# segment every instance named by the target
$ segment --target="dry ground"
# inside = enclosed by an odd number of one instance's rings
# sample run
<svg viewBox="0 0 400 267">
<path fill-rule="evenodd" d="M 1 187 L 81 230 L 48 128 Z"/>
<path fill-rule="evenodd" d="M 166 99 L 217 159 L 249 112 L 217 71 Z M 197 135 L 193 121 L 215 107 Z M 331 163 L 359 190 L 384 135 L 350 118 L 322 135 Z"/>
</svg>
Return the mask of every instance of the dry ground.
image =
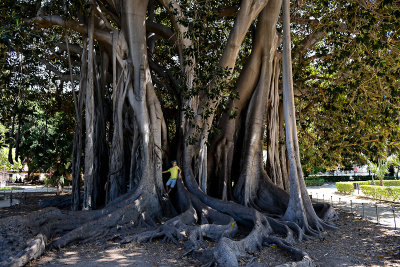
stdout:
<svg viewBox="0 0 400 267">
<path fill-rule="evenodd" d="M 339 211 L 339 219 L 336 223 L 340 230 L 327 232 L 323 238 L 315 240 L 297 243 L 297 247 L 304 249 L 313 259 L 318 266 L 400 266 L 400 232 L 387 229 L 380 225 L 364 220 L 358 216 L 345 211 Z M 107 241 L 101 240 L 88 244 L 81 244 L 73 245 L 59 251 L 54 250 L 48 251 L 40 258 L 32 262 L 27 266 L 52 266 L 69 265 L 86 267 L 93 266 L 200 266 L 203 264 L 190 255 L 181 257 L 184 252 L 181 246 L 170 244 L 161 243 L 157 241 L 147 244 L 131 244 L 119 245 L 118 241 L 123 237 L 119 236 Z M 290 261 L 286 255 L 275 246 L 271 246 L 240 260 L 243 266 L 272 266 Z M 22 215 L 37 210 L 37 203 L 43 198 L 54 196 L 54 193 L 29 193 L 26 198 L 20 197 L 21 204 L 7 209 L 0 209 L 0 218 L 6 219 L 11 216 Z"/>
</svg>

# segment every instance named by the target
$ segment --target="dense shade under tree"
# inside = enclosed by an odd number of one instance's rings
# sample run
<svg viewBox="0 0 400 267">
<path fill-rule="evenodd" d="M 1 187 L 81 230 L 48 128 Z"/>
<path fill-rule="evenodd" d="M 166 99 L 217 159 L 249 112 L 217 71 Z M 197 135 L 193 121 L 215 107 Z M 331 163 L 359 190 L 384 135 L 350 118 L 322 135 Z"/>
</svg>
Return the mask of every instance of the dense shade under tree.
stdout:
<svg viewBox="0 0 400 267">
<path fill-rule="evenodd" d="M 170 218 L 159 227 L 129 238 L 123 242 L 146 242 L 158 237 L 168 241 L 185 240 L 187 253 L 200 249 L 205 238 L 215 241 L 214 257 L 208 263 L 215 262 L 222 266 L 238 266 L 237 257 L 256 250 L 264 244 L 274 243 L 291 255 L 295 261 L 312 264 L 307 254 L 295 248 L 292 242 L 319 236 L 325 230 L 335 228 L 327 221 L 336 217 L 329 204 L 313 205 L 306 191 L 301 164 L 300 149 L 316 144 L 298 141 L 296 117 L 300 117 L 299 125 L 305 135 L 320 134 L 324 124 L 316 124 L 312 110 L 323 111 L 316 116 L 325 116 L 333 107 L 345 109 L 346 100 L 331 106 L 327 97 L 334 99 L 347 96 L 353 87 L 345 87 L 353 80 L 358 81 L 355 63 L 362 55 L 331 59 L 336 51 L 346 51 L 341 43 L 334 42 L 338 29 L 355 29 L 344 36 L 362 53 L 359 27 L 350 27 L 354 13 L 368 13 L 364 20 L 383 17 L 389 4 L 381 1 L 381 6 L 368 5 L 363 2 L 319 1 L 299 1 L 290 5 L 290 1 L 268 0 L 201 2 L 165 0 L 155 1 L 97 1 L 16 1 L 9 5 L 2 5 L 2 11 L 13 30 L 2 28 L 6 35 L 3 39 L 4 59 L 13 71 L 1 73 L 18 104 L 25 103 L 20 92 L 29 83 L 21 65 L 38 70 L 38 79 L 52 73 L 52 82 L 60 88 L 57 94 L 62 103 L 72 98 L 75 123 L 72 159 L 73 186 L 72 203 L 73 212 L 66 213 L 50 208 L 21 222 L 33 232 L 33 239 L 28 241 L 26 250 L 16 257 L 1 256 L 2 263 L 21 265 L 41 254 L 47 245 L 59 248 L 78 241 L 83 242 L 103 237 L 119 227 L 128 232 L 132 224 L 153 226 L 164 218 Z M 165 195 L 163 171 L 171 159 L 177 159 L 184 178 L 178 180 L 177 187 L 170 195 Z M 320 83 L 344 75 L 338 65 L 340 60 L 349 62 L 351 77 L 344 82 Z M 16 109 L 9 118 L 8 125 L 23 125 L 23 109 Z M 84 175 L 83 210 L 80 212 L 80 179 L 82 168 Z M 243 239 L 233 239 L 243 227 L 248 233 Z M 360 109 L 367 100 L 361 97 L 355 102 Z M 26 36 L 26 42 L 16 42 L 16 36 Z M 263 148 L 268 152 L 267 162 L 263 162 Z M 19 137 L 9 141 L 18 147 Z M 361 64 L 362 68 L 374 70 L 369 64 Z M 391 31 L 382 26 L 382 36 Z M 296 30 L 291 41 L 290 26 Z M 35 64 L 35 58 L 41 58 L 40 64 Z M 300 102 L 295 106 L 295 95 Z M 63 85 L 72 96 L 64 92 Z M 398 40 L 395 32 L 391 38 Z"/>
</svg>

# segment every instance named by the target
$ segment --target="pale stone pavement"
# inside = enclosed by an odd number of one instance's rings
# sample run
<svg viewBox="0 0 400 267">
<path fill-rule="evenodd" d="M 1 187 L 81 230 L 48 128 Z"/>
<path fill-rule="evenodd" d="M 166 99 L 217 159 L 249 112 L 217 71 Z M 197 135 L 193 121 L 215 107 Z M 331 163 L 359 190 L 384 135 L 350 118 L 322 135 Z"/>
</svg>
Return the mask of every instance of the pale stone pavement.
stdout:
<svg viewBox="0 0 400 267">
<path fill-rule="evenodd" d="M 356 213 L 375 223 L 378 222 L 383 226 L 399 229 L 400 227 L 400 203 L 384 202 L 371 199 L 364 197 L 361 191 L 355 190 L 352 196 L 340 193 L 336 190 L 335 183 L 327 183 L 321 186 L 314 186 L 306 187 L 314 202 L 324 202 L 333 204 L 334 208 L 339 208 L 347 211 L 351 211 Z"/>
<path fill-rule="evenodd" d="M 17 187 L 21 189 L 19 190 L 5 190 L 1 188 L 0 189 L 0 208 L 5 208 L 10 206 L 10 195 L 12 194 L 13 196 L 12 205 L 20 204 L 19 203 L 18 197 L 19 198 L 23 197 L 25 193 L 49 192 L 54 192 L 54 193 L 58 190 L 54 187 L 49 187 L 42 185 L 23 185 L 12 185 L 12 187 Z M 66 192 L 71 191 L 71 187 L 70 186 L 68 187 L 64 187 L 63 191 Z"/>
</svg>

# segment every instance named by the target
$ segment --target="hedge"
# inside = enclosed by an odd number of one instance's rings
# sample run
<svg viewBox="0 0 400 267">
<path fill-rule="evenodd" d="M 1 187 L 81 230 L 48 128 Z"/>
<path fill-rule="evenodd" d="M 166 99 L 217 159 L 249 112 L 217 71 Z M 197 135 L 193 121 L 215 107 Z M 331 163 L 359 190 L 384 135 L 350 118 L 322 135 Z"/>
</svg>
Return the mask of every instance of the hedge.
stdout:
<svg viewBox="0 0 400 267">
<path fill-rule="evenodd" d="M 356 183 L 360 184 L 359 185 L 359 186 L 364 185 L 371 185 L 372 180 L 370 181 L 357 181 Z M 354 182 L 351 182 L 352 185 Z"/>
<path fill-rule="evenodd" d="M 336 183 L 336 187 L 339 192 L 349 194 L 353 192 L 354 192 L 354 183 L 358 183 L 360 185 L 358 186 L 365 185 L 370 185 L 371 183 L 371 181 L 353 181 L 349 182 L 338 182 Z"/>
<path fill-rule="evenodd" d="M 383 180 L 384 187 L 385 186 L 400 186 L 400 180 Z M 375 183 L 379 184 L 379 180 L 375 180 Z"/>
<path fill-rule="evenodd" d="M 383 186 L 363 185 L 359 186 L 364 194 L 365 195 L 374 198 L 374 199 L 391 200 L 395 201 L 400 199 L 400 188 Z"/>
<path fill-rule="evenodd" d="M 337 190 L 342 193 L 350 194 L 350 193 L 354 192 L 354 190 L 353 183 L 349 182 L 337 182 L 336 185 Z"/>
<path fill-rule="evenodd" d="M 319 179 L 324 179 L 326 183 L 327 182 L 350 182 L 355 181 L 353 182 L 362 181 L 367 181 L 372 180 L 372 176 L 325 176 L 311 175 L 313 176 L 309 176 L 305 177 L 305 181 L 306 180 L 312 179 L 310 180 Z M 396 178 L 392 176 L 387 176 L 384 178 L 384 182 L 386 180 L 393 180 Z M 351 177 L 354 180 L 350 180 Z"/>
<path fill-rule="evenodd" d="M 309 179 L 305 180 L 306 187 L 307 186 L 320 186 L 324 184 L 325 183 L 324 179 L 320 178 L 321 179 Z"/>
</svg>

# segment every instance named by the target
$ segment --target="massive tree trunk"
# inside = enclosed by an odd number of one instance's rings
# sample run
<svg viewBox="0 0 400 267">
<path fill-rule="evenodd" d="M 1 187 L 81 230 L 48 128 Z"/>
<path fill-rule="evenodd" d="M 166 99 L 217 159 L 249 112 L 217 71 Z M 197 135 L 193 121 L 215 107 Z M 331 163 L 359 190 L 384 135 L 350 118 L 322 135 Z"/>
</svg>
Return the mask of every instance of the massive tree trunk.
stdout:
<svg viewBox="0 0 400 267">
<path fill-rule="evenodd" d="M 91 1 L 88 28 L 56 16 L 40 16 L 35 20 L 41 26 L 59 25 L 88 36 L 88 46 L 83 46 L 79 101 L 85 100 L 85 190 L 83 211 L 67 214 L 77 219 L 67 230 L 54 225 L 48 226 L 39 241 L 45 247 L 54 235 L 60 237 L 50 244 L 55 247 L 62 247 L 79 240 L 85 242 L 112 234 L 117 225 L 127 232 L 123 242 L 143 242 L 162 237 L 166 240 L 187 240 L 186 253 L 202 248 L 204 236 L 216 242 L 213 258 L 207 263 L 216 262 L 222 266 L 238 266 L 237 257 L 260 248 L 265 243 L 275 243 L 296 259 L 310 264 L 310 258 L 303 252 L 293 247 L 294 238 L 303 239 L 310 235 L 316 235 L 325 227 L 331 227 L 319 218 L 332 210 L 327 206 L 323 207 L 324 214 L 317 215 L 307 194 L 301 170 L 295 117 L 290 60 L 290 41 L 288 15 L 289 1 L 284 1 L 283 97 L 280 93 L 280 44 L 276 27 L 281 9 L 281 0 L 256 0 L 242 1 L 228 38 L 217 62 L 218 69 L 227 71 L 225 76 L 212 78 L 205 89 L 196 88 L 196 65 L 204 63 L 198 62 L 193 47 L 198 40 L 190 34 L 191 29 L 187 9 L 174 0 L 159 1 L 168 13 L 173 29 L 154 22 L 154 6 L 150 8 L 149 21 L 146 22 L 148 1 L 133 0 L 129 1 Z M 221 114 L 218 110 L 225 94 L 212 94 L 221 82 L 229 83 L 234 72 L 241 47 L 252 24 L 257 19 L 252 51 L 242 69 L 235 85 L 238 96 L 229 102 L 227 111 Z M 164 191 L 162 172 L 168 140 L 173 147 L 185 178 L 178 181 L 177 189 L 168 196 Z M 78 111 L 75 137 L 73 168 L 74 172 L 73 209 L 77 211 L 79 203 L 80 135 L 82 131 Z M 163 66 L 156 62 L 157 39 L 146 40 L 156 33 L 165 46 L 170 42 L 177 54 Z M 164 119 L 161 97 L 179 99 L 179 107 L 172 124 Z M 129 236 L 130 225 L 151 226 L 165 216 L 170 218 L 161 226 L 135 236 Z M 162 91 L 163 82 L 158 82 L 155 89 L 152 77 L 160 81 L 171 80 L 171 86 L 183 86 L 166 92 Z M 248 229 L 251 234 L 240 240 L 234 240 L 239 225 Z M 48 212 L 48 219 L 65 220 L 64 213 Z M 265 170 L 262 157 L 264 138 L 269 153 Z M 108 121 L 105 110 L 108 100 L 112 101 L 112 121 Z M 179 65 L 179 75 L 172 75 L 167 69 L 175 64 Z M 175 129 L 175 142 L 167 139 L 170 130 Z M 214 126 L 220 130 L 217 135 L 209 135 Z M 105 197 L 106 205 L 102 210 L 92 210 L 100 207 Z M 108 88 L 112 91 L 111 99 L 105 99 Z M 35 219 L 32 224 L 42 232 Z M 172 81 L 181 75 L 179 83 Z M 107 139 L 106 130 L 113 135 Z M 290 173 L 290 196 L 288 190 Z M 154 72 L 151 76 L 150 64 Z M 36 257 L 31 253 L 26 257 Z M 41 245 L 38 254 L 44 249 Z"/>
</svg>

